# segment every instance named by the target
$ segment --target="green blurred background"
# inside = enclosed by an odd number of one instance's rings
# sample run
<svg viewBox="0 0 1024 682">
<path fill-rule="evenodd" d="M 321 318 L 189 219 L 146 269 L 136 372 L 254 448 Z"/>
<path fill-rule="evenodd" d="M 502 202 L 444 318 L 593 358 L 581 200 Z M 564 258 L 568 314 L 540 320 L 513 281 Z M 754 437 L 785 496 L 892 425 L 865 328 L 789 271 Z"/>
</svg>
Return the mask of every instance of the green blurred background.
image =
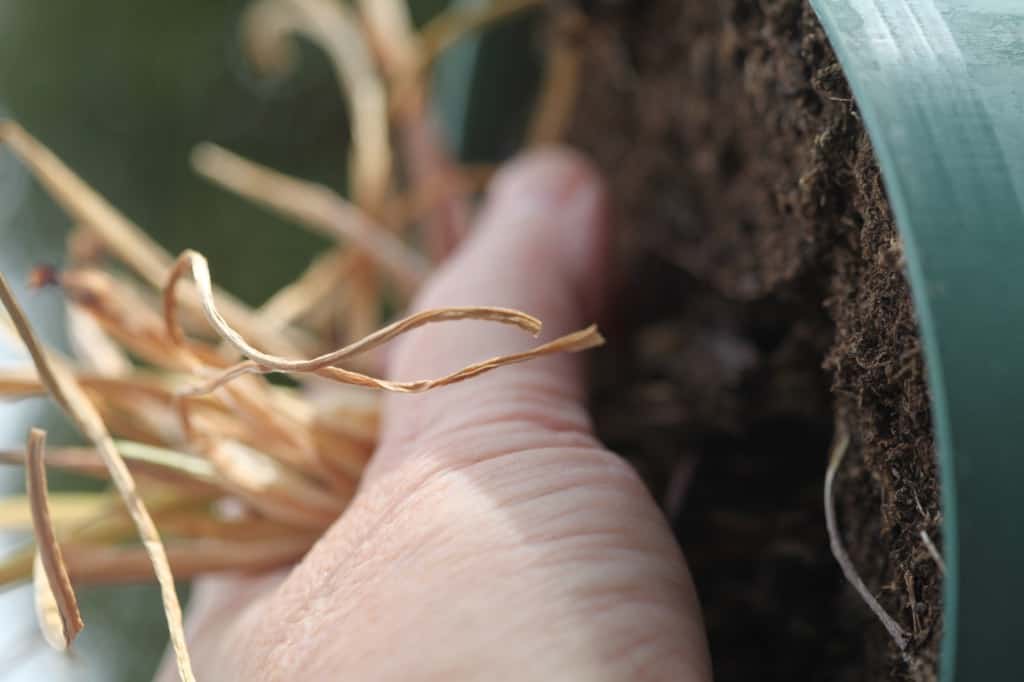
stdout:
<svg viewBox="0 0 1024 682">
<path fill-rule="evenodd" d="M 89 183 L 173 252 L 190 246 L 207 254 L 217 282 L 255 305 L 302 271 L 325 241 L 199 179 L 188 167 L 189 150 L 206 139 L 286 172 L 344 189 L 347 130 L 344 104 L 325 58 L 313 47 L 304 44 L 298 69 L 289 77 L 271 82 L 258 78 L 245 63 L 238 47 L 238 23 L 245 1 L 184 0 L 174 3 L 116 1 L 74 2 L 0 1 L 0 116 L 13 117 L 58 154 Z M 151 586 L 82 590 L 83 614 L 87 625 L 70 659 L 48 652 L 34 629 L 30 594 L 24 588 L 0 593 L 0 680 L 92 680 L 136 682 L 150 679 L 167 637 L 157 591 Z M 535 15 L 525 15 L 488 32 L 484 41 L 465 40 L 442 61 L 436 74 L 436 107 L 451 140 L 465 159 L 498 161 L 516 149 L 540 69 Z M 28 293 L 21 287 L 34 264 L 60 262 L 69 220 L 6 152 L 0 149 L 0 269 L 18 288 L 32 318 L 50 342 L 62 346 L 60 302 L 55 292 Z M 51 442 L 69 442 L 74 436 L 36 401 L 14 407 L 0 404 L 0 448 L 21 444 L 28 423 L 43 420 L 52 431 Z M 415 20 L 422 23 L 446 4 L 445 0 L 411 0 Z M 20 488 L 20 471 L 0 469 L 0 491 Z M 0 549 L 13 546 L 7 537 Z"/>
</svg>

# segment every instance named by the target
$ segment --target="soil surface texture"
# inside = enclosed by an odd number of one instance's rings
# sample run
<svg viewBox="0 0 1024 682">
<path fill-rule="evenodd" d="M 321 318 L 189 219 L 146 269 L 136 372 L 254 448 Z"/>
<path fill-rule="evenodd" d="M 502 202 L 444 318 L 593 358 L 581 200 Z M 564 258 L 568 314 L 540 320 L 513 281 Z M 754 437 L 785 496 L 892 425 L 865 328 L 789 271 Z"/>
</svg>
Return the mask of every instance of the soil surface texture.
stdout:
<svg viewBox="0 0 1024 682">
<path fill-rule="evenodd" d="M 581 4 L 592 20 L 579 39 L 584 53 L 581 92 L 571 137 L 607 174 L 620 224 L 623 292 L 610 350 L 598 360 L 592 404 L 604 441 L 635 462 L 669 512 L 698 584 L 718 682 L 758 680 L 933 680 L 941 625 L 941 572 L 922 538 L 922 530 L 941 550 L 939 493 L 921 353 L 899 240 L 867 135 L 835 55 L 806 0 L 592 0 Z M 903 654 L 845 580 L 831 554 L 824 519 L 821 487 L 836 423 L 846 426 L 853 437 L 835 487 L 842 540 L 868 587 L 911 637 Z"/>
</svg>

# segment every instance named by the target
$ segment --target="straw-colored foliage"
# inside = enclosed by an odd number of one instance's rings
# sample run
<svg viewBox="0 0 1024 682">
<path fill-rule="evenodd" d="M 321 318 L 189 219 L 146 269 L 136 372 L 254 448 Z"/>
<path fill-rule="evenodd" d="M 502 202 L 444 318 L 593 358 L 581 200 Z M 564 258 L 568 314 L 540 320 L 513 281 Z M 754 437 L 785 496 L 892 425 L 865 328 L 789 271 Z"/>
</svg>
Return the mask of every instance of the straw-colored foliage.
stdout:
<svg viewBox="0 0 1024 682">
<path fill-rule="evenodd" d="M 0 340 L 21 341 L 32 363 L 0 371 L 0 400 L 49 395 L 69 416 L 89 445 L 44 449 L 43 433 L 34 430 L 27 448 L 0 451 L 0 463 L 26 466 L 28 494 L 0 500 L 0 530 L 33 532 L 36 541 L 0 561 L 0 584 L 33 580 L 41 628 L 50 644 L 66 649 L 82 626 L 72 586 L 156 579 L 159 583 L 181 680 L 193 680 L 174 580 L 214 571 L 260 571 L 297 561 L 345 508 L 376 442 L 378 406 L 373 390 L 419 392 L 461 381 L 503 366 L 551 353 L 580 351 L 603 342 L 594 326 L 518 353 L 474 362 L 444 377 L 383 379 L 377 347 L 419 326 L 470 319 L 510 325 L 536 336 L 542 323 L 521 311 L 482 307 L 430 309 L 390 323 L 381 318 L 383 292 L 397 292 L 402 306 L 462 235 L 479 172 L 460 167 L 443 146 L 427 115 L 426 71 L 438 53 L 465 33 L 539 1 L 499 0 L 480 10 L 452 10 L 417 32 L 402 0 L 375 0 L 350 4 L 327 0 L 255 0 L 241 27 L 251 60 L 266 70 L 280 70 L 289 65 L 291 36 L 301 36 L 322 48 L 333 62 L 353 126 L 347 194 L 263 167 L 212 144 L 199 145 L 192 157 L 197 171 L 213 181 L 337 242 L 315 260 L 304 274 L 256 310 L 214 286 L 206 259 L 193 250 L 173 258 L 18 124 L 0 120 L 0 144 L 12 151 L 74 220 L 64 270 L 37 269 L 33 284 L 57 286 L 63 293 L 74 358 L 43 346 L 5 280 L 0 275 Z M 550 87 L 542 96 L 533 135 L 544 142 L 557 138 L 568 106 L 560 92 L 572 90 L 574 56 L 562 45 L 552 49 Z M 111 481 L 110 491 L 47 494 L 44 464 Z M 284 388 L 266 380 L 269 373 L 289 373 L 298 386 Z M 427 244 L 428 258 L 409 244 Z M 347 343 L 330 348 L 339 336 Z"/>
</svg>

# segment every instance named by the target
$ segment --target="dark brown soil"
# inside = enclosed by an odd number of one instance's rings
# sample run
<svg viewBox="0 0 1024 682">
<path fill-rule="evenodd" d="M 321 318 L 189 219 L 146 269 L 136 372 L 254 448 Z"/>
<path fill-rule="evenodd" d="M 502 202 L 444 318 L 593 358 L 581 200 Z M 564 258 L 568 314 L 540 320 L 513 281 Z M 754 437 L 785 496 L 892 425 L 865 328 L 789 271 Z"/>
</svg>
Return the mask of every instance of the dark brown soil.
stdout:
<svg viewBox="0 0 1024 682">
<path fill-rule="evenodd" d="M 627 287 L 613 351 L 605 356 L 593 398 L 598 422 L 605 440 L 633 460 L 668 506 L 699 586 L 718 680 L 932 680 L 941 625 L 941 576 L 921 541 L 921 530 L 939 543 L 939 500 L 922 360 L 897 235 L 868 139 L 825 35 L 804 0 L 584 2 L 594 19 L 583 40 L 585 56 L 584 83 L 572 136 L 608 173 L 621 225 Z M 914 638 L 904 657 L 845 582 L 829 551 L 822 509 L 822 481 L 835 420 L 842 419 L 855 436 L 836 489 L 844 542 L 869 588 Z M 681 508 L 679 482 L 696 467 Z"/>
</svg>

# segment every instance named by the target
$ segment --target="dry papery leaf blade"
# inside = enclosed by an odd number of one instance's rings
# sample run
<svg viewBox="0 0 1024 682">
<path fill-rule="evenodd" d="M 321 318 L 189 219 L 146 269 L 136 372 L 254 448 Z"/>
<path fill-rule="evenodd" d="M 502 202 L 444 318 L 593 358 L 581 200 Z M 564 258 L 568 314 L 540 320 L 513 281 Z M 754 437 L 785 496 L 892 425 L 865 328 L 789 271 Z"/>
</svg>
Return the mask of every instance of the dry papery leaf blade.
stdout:
<svg viewBox="0 0 1024 682">
<path fill-rule="evenodd" d="M 47 495 L 46 473 L 43 460 L 45 448 L 45 431 L 33 428 L 29 435 L 27 449 L 26 488 L 29 499 L 37 545 L 37 551 L 34 561 L 33 578 L 37 616 L 41 630 L 47 642 L 57 650 L 66 650 L 84 627 L 74 592 L 50 516 Z"/>
<path fill-rule="evenodd" d="M 61 406 L 83 434 L 94 444 L 101 455 L 114 483 L 133 519 L 153 566 L 159 584 L 180 678 L 184 682 L 195 682 L 184 634 L 181 609 L 166 552 L 154 523 L 137 491 L 134 480 L 108 432 L 99 413 L 71 373 L 55 358 L 50 357 L 38 341 L 24 313 L 18 304 L 5 278 L 0 273 L 0 299 L 31 356 L 41 379 L 56 402 Z"/>
</svg>

